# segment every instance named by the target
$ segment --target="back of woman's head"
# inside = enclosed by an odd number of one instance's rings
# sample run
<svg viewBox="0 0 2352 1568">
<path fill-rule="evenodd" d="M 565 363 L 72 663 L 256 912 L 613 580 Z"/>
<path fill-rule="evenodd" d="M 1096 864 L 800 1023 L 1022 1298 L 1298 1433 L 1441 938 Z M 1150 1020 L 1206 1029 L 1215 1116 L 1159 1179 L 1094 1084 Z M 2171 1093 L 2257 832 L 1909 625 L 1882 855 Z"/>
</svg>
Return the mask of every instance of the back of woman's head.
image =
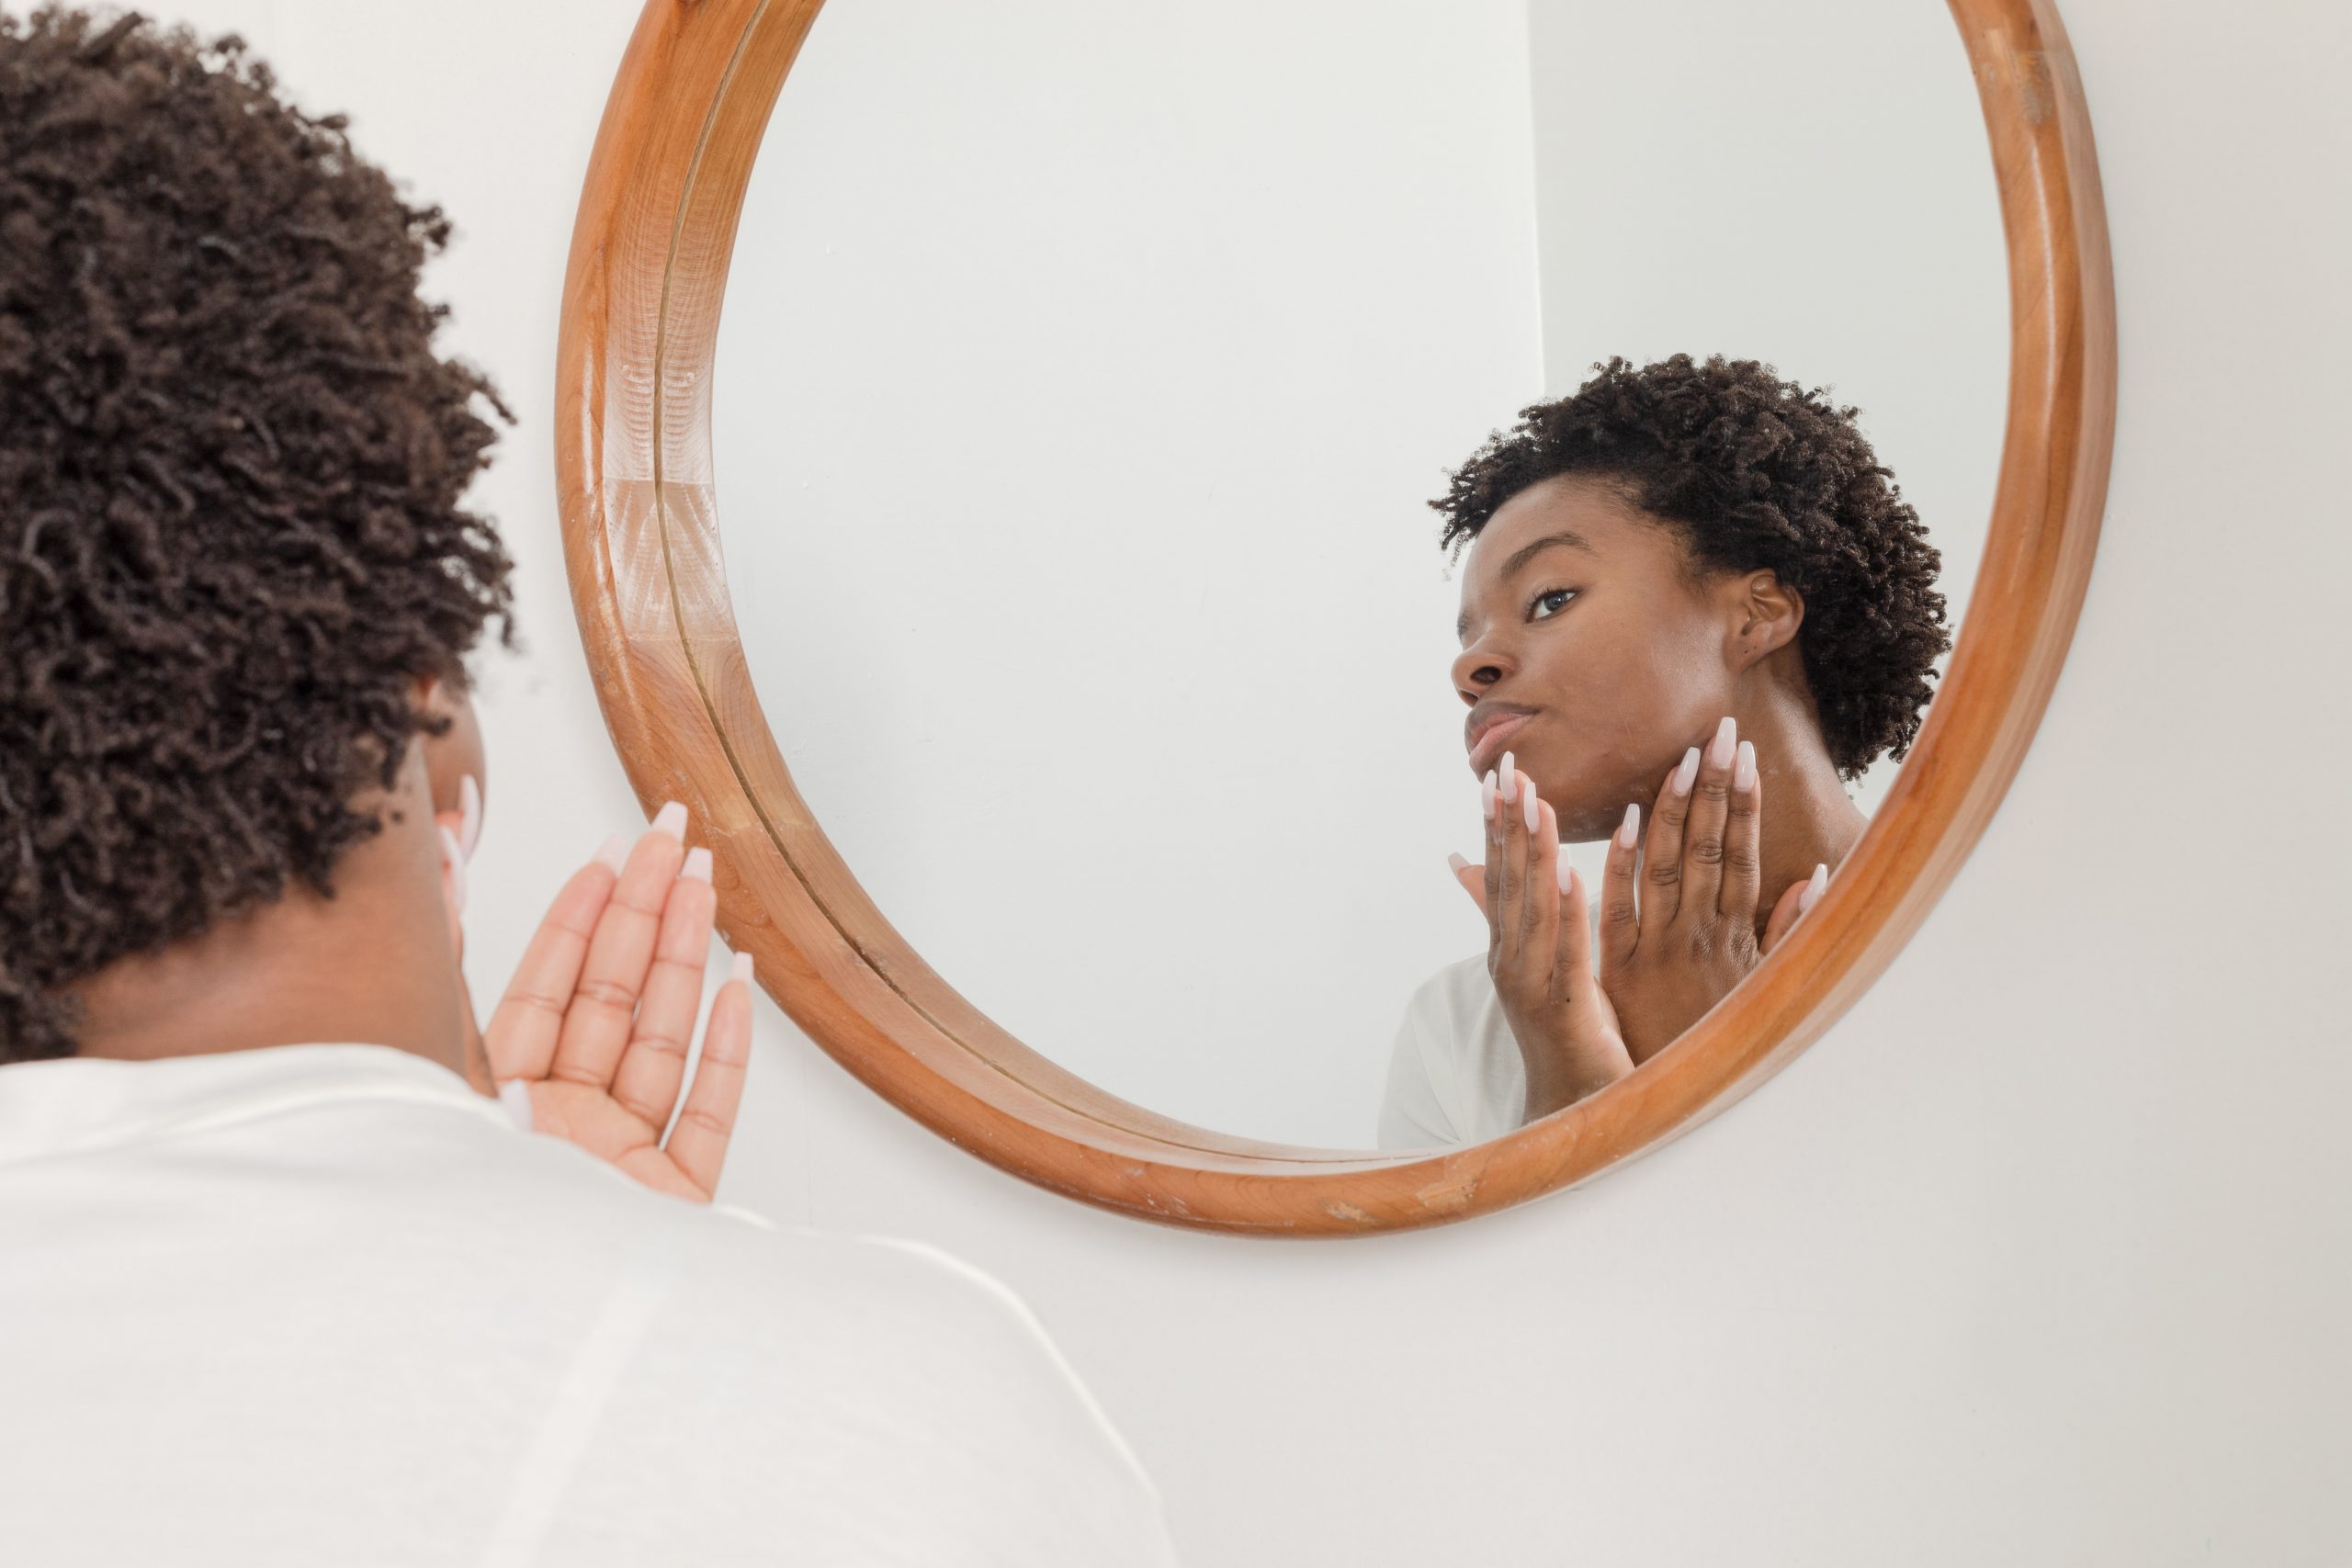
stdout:
<svg viewBox="0 0 2352 1568">
<path fill-rule="evenodd" d="M 1799 650 L 1829 756 L 1843 777 L 1857 778 L 1881 752 L 1904 757 L 1919 727 L 1937 659 L 1951 647 L 1936 582 L 1941 558 L 1860 430 L 1855 407 L 1840 408 L 1756 361 L 1676 355 L 1640 368 L 1614 357 L 1573 395 L 1524 409 L 1511 432 L 1498 432 L 1453 475 L 1448 494 L 1430 503 L 1446 516 L 1441 545 L 1473 539 L 1506 501 L 1537 483 L 1565 474 L 1589 474 L 1618 482 L 1630 502 L 1675 527 L 1695 574 L 1770 570 L 1804 603 Z"/>
<path fill-rule="evenodd" d="M 132 953 L 159 950 L 303 881 L 328 897 L 338 857 L 383 825 L 349 806 L 370 784 L 391 787 L 412 734 L 447 729 L 413 705 L 412 681 L 428 673 L 463 682 L 463 659 L 494 615 L 512 649 L 510 562 L 490 524 L 458 506 L 498 433 L 470 408 L 475 392 L 514 421 L 480 370 L 435 356 L 430 342 L 447 308 L 418 299 L 419 271 L 450 232 L 439 208 L 413 209 L 349 146 L 343 115 L 313 119 L 277 98 L 273 73 L 232 34 L 204 44 L 185 29 L 48 6 L 23 22 L 0 14 L 0 1062 L 73 1054 L 75 1016 L 57 989 Z"/>
</svg>

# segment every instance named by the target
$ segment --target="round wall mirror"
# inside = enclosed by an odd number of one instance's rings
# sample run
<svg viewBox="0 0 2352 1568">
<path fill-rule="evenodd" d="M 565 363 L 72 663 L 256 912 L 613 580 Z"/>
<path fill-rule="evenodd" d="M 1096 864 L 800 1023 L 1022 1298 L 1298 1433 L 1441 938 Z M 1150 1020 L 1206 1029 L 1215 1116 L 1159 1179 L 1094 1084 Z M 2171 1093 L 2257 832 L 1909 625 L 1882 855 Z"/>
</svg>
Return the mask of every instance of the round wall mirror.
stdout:
<svg viewBox="0 0 2352 1568">
<path fill-rule="evenodd" d="M 1575 1184 L 1700 1124 L 1815 1040 L 1894 955 L 1961 864 L 2018 768 L 2062 662 L 2092 564 L 2111 441 L 2115 351 L 2109 265 L 2086 101 L 2047 0 L 1603 6 L 1590 0 L 1300 1 L 1159 13 L 1035 0 L 959 7 L 938 0 L 653 0 L 624 58 L 590 166 L 565 287 L 558 474 L 575 604 L 609 727 L 642 800 L 684 799 L 716 855 L 721 929 L 797 1024 L 865 1083 L 957 1145 L 1052 1190 L 1145 1218 L 1247 1234 L 1344 1235 L 1455 1220 Z M 1562 921 L 1569 866 L 1591 926 Z"/>
</svg>

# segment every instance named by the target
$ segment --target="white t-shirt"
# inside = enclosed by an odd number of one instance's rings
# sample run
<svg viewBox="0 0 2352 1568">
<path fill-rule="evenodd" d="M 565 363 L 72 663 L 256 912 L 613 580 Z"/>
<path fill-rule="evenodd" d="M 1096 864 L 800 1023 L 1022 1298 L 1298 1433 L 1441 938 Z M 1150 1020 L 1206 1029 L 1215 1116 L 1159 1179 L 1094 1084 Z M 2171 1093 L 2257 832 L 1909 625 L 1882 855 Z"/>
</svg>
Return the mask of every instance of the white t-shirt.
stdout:
<svg viewBox="0 0 2352 1568">
<path fill-rule="evenodd" d="M 1377 1131 L 1377 1147 L 1385 1150 L 1484 1142 L 1522 1126 L 1526 1082 L 1524 1063 L 1488 974 L 1487 951 L 1441 967 L 1411 993 L 1395 1036 Z"/>
<path fill-rule="evenodd" d="M 0 1556 L 17 1564 L 660 1564 L 1166 1565 L 1175 1561 L 1156 1490 L 1027 1309 L 995 1279 L 922 1243 L 820 1233 L 658 1194 L 565 1140 L 528 1134 L 447 1067 L 383 1045 L 317 1043 L 139 1063 L 74 1059 L 0 1066 Z"/>
</svg>

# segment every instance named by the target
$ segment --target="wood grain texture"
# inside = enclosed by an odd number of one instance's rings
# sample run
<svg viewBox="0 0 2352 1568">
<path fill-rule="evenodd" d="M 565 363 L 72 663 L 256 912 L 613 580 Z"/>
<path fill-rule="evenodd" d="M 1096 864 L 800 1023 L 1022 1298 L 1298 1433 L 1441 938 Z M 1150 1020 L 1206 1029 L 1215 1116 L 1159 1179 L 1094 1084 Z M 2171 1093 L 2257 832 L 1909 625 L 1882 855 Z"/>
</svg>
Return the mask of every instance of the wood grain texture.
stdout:
<svg viewBox="0 0 2352 1568">
<path fill-rule="evenodd" d="M 557 471 L 565 553 L 581 634 L 614 745 L 648 814 L 673 797 L 692 810 L 691 839 L 713 848 L 719 929 L 795 1022 L 866 1085 L 956 1145 L 1052 1190 L 1146 1219 L 1249 1235 L 1351 1235 L 1455 1221 L 1577 1184 L 1685 1133 L 1741 1098 L 1818 1037 L 1884 969 L 1958 870 L 2012 781 L 2058 677 L 2086 588 L 2103 508 L 2113 429 L 2117 352 L 2106 225 L 2086 98 L 2052 0 L 1948 0 L 1979 84 L 2008 235 L 2013 351 L 2007 434 L 1985 557 L 1940 690 L 1894 787 L 1818 906 L 1748 980 L 1671 1046 L 1604 1092 L 1486 1145 L 1404 1154 L 1306 1148 L 1240 1139 L 1170 1120 L 1107 1094 L 1022 1044 L 934 974 L 867 897 L 798 795 L 755 695 L 729 600 L 711 454 L 711 368 L 741 201 L 771 110 L 822 0 L 650 0 L 626 52 L 591 156 L 565 277 L 558 364 Z"/>
</svg>

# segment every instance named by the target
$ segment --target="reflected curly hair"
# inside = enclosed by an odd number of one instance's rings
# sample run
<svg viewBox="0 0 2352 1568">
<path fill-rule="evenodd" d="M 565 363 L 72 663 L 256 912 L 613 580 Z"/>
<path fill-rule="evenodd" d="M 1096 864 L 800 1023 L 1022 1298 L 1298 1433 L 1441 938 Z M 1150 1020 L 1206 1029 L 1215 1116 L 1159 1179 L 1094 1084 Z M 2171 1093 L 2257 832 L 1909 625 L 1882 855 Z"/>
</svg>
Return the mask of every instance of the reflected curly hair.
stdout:
<svg viewBox="0 0 2352 1568">
<path fill-rule="evenodd" d="M 1804 602 L 1799 648 L 1830 757 L 1844 779 L 1857 779 L 1882 751 L 1902 760 L 1918 731 L 1937 659 L 1950 649 L 1943 596 L 1934 589 L 1941 557 L 1854 423 L 1859 408 L 1838 408 L 1758 362 L 1679 355 L 1636 370 L 1622 356 L 1593 367 L 1600 373 L 1568 397 L 1524 408 L 1510 433 L 1497 432 L 1452 478 L 1448 494 L 1429 503 L 1447 516 L 1440 545 L 1465 545 L 1514 494 L 1557 475 L 1587 474 L 1619 482 L 1628 502 L 1677 527 L 1695 575 L 1770 570 Z"/>
<path fill-rule="evenodd" d="M 430 348 L 446 307 L 417 299 L 419 270 L 451 231 L 439 208 L 409 207 L 384 174 L 353 155 L 344 114 L 312 118 L 276 98 L 274 74 L 233 32 L 204 44 L 182 26 L 153 33 L 139 12 L 106 17 L 49 4 L 23 22 L 0 15 L 0 1062 L 72 1055 L 80 1010 L 60 988 L 133 953 L 160 951 L 247 907 L 276 901 L 296 876 L 330 899 L 338 857 L 385 825 L 347 807 L 369 783 L 392 788 L 412 734 L 449 728 L 412 705 L 410 682 L 431 673 L 465 687 L 464 657 L 494 615 L 512 650 L 510 562 L 492 525 L 457 503 L 499 433 L 469 407 L 474 392 L 515 423 L 486 376 Z"/>
</svg>

